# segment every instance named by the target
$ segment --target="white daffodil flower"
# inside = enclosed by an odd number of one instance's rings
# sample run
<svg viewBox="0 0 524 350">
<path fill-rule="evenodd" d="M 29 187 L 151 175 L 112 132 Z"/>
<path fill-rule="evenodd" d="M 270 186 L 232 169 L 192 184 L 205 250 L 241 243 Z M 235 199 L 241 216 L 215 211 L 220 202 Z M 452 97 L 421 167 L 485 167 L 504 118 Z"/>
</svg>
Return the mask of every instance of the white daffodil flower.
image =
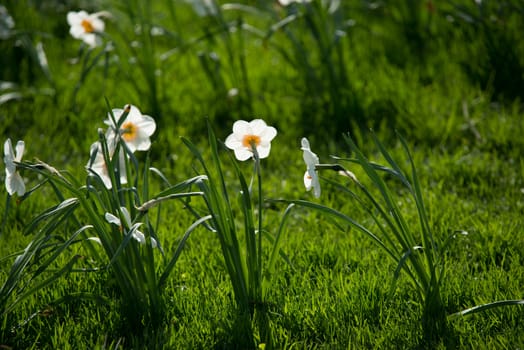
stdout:
<svg viewBox="0 0 524 350">
<path fill-rule="evenodd" d="M 260 159 L 268 157 L 271 147 L 271 141 L 277 134 L 277 130 L 273 127 L 268 126 L 262 119 L 256 119 L 250 122 L 242 120 L 236 121 L 233 126 L 233 133 L 227 137 L 225 144 L 227 147 L 233 150 L 237 159 L 241 161 L 244 161 L 250 158 L 254 155 L 254 150 L 255 148 Z"/>
<path fill-rule="evenodd" d="M 88 14 L 86 11 L 72 12 L 67 13 L 67 21 L 70 26 L 70 34 L 75 38 L 81 40 L 91 47 L 95 47 L 101 44 L 99 33 L 103 32 L 105 28 L 105 23 L 99 18 L 107 13 L 101 12 L 92 14 Z"/>
<path fill-rule="evenodd" d="M 132 105 L 127 105 L 122 109 L 113 109 L 112 111 L 115 118 L 115 122 L 121 126 L 117 131 L 117 126 L 109 115 L 108 119 L 104 122 L 111 127 L 108 131 L 108 140 L 115 136 L 116 131 L 125 142 L 131 152 L 137 151 L 145 151 L 149 149 L 151 145 L 150 136 L 156 131 L 156 124 L 153 118 L 147 115 L 142 115 L 139 109 Z M 123 116 L 124 112 L 129 112 L 121 124 L 119 119 Z"/>
<path fill-rule="evenodd" d="M 319 159 L 317 155 L 311 151 L 309 142 L 306 138 L 302 138 L 301 143 L 301 148 L 303 152 L 303 158 L 306 165 L 307 169 L 304 175 L 304 184 L 307 191 L 313 189 L 314 195 L 317 198 L 319 198 L 321 193 L 320 183 L 316 169 L 316 165 L 319 164 Z"/>
<path fill-rule="evenodd" d="M 97 142 L 93 144 L 92 143 L 90 151 L 91 159 L 95 151 L 96 154 L 93 162 L 89 161 L 87 167 L 100 176 L 107 190 L 112 188 L 111 178 L 108 171 L 108 167 L 105 161 L 102 149 L 100 142 Z M 124 152 L 120 149 L 119 155 L 118 168 L 119 166 L 120 184 L 127 184 L 127 178 L 125 166 Z M 108 143 L 110 156 L 112 157 L 114 153 L 114 143 L 110 141 Z"/>
<path fill-rule="evenodd" d="M 18 173 L 16 164 L 13 162 L 21 162 L 25 147 L 24 141 L 18 141 L 15 148 L 16 154 L 14 150 L 10 139 L 7 139 L 4 144 L 4 161 L 6 166 L 5 170 L 6 170 L 5 184 L 7 192 L 12 196 L 15 192 L 20 196 L 24 195 L 25 191 L 25 185 L 23 180 L 19 173 Z"/>
</svg>

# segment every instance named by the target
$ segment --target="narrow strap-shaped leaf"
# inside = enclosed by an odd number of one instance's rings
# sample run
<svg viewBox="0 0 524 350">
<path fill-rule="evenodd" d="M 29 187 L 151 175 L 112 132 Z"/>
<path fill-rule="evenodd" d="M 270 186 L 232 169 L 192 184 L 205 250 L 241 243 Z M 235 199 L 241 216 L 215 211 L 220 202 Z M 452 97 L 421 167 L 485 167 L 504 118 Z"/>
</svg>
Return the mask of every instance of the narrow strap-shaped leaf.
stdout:
<svg viewBox="0 0 524 350">
<path fill-rule="evenodd" d="M 286 208 L 282 217 L 271 251 L 269 261 L 265 273 L 269 279 L 273 275 L 277 257 L 280 251 L 282 242 L 282 234 L 286 226 L 291 211 L 295 206 L 295 204 L 291 203 Z"/>
<path fill-rule="evenodd" d="M 58 256 L 74 242 L 78 235 L 88 229 L 93 228 L 93 225 L 86 225 L 79 229 L 71 235 L 67 241 L 59 245 L 58 249 L 56 249 L 50 257 L 43 263 L 41 263 L 39 267 L 35 272 L 32 278 L 33 279 L 42 273 L 50 264 L 56 260 Z"/>
<path fill-rule="evenodd" d="M 293 203 L 300 206 L 307 207 L 318 210 L 323 213 L 339 218 L 345 221 L 352 226 L 356 228 L 368 236 L 387 252 L 388 255 L 397 261 L 397 257 L 395 253 L 387 246 L 383 243 L 381 239 L 375 235 L 365 227 L 360 224 L 354 220 L 350 217 L 334 209 L 327 207 L 323 205 L 303 200 L 268 200 L 272 202 Z"/>
<path fill-rule="evenodd" d="M 508 300 L 498 301 L 486 304 L 476 306 L 453 314 L 447 317 L 452 320 L 453 320 L 461 316 L 464 316 L 495 308 L 503 306 L 524 305 L 524 298 L 519 300 Z"/>
<path fill-rule="evenodd" d="M 24 230 L 24 236 L 35 231 L 37 226 L 43 221 L 49 218 L 62 216 L 66 212 L 68 212 L 71 208 L 75 208 L 78 204 L 78 198 L 71 198 L 61 202 L 61 203 L 46 210 L 35 218 L 28 224 Z"/>
</svg>

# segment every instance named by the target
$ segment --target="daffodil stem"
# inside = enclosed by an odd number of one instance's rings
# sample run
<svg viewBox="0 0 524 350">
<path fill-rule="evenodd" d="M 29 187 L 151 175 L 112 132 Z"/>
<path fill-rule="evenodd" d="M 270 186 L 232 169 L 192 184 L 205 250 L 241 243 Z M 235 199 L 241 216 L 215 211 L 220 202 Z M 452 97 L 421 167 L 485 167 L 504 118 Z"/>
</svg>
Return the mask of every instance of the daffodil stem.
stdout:
<svg viewBox="0 0 524 350">
<path fill-rule="evenodd" d="M 261 291 L 262 275 L 262 208 L 263 201 L 262 194 L 262 187 L 260 163 L 257 153 L 257 157 L 256 161 L 257 163 L 258 189 L 258 216 L 259 214 L 258 223 L 258 277 L 257 275 L 258 293 L 262 292 Z"/>
<path fill-rule="evenodd" d="M 6 203 L 3 217 L 1 226 L 0 227 L 0 237 L 2 236 L 7 218 L 9 208 L 10 204 L 10 200 L 11 196 L 8 194 L 7 193 L 6 199 Z"/>
<path fill-rule="evenodd" d="M 262 181 L 259 155 L 255 147 L 253 147 L 253 156 L 255 163 L 255 170 L 257 178 L 258 186 L 258 236 L 257 259 L 257 272 L 256 281 L 257 298 L 261 298 L 262 269 L 262 206 L 263 202 L 262 195 Z M 256 301 L 262 301 L 261 299 Z"/>
</svg>

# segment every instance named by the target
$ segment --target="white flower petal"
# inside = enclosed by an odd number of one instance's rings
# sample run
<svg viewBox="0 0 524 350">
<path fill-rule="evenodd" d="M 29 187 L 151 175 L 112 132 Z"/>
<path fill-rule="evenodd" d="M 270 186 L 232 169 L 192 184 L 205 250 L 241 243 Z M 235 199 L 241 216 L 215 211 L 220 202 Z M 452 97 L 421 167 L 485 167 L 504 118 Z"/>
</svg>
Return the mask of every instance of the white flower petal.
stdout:
<svg viewBox="0 0 524 350">
<path fill-rule="evenodd" d="M 142 232 L 138 230 L 138 227 L 142 224 L 140 223 L 136 223 L 131 229 L 132 237 L 136 240 L 141 244 L 145 244 L 146 240 L 145 241 L 145 236 Z"/>
<path fill-rule="evenodd" d="M 261 145 L 257 147 L 257 152 L 260 159 L 262 159 L 268 157 L 270 152 L 271 146 L 269 142 L 266 146 L 263 146 Z"/>
<path fill-rule="evenodd" d="M 105 218 L 108 223 L 116 225 L 120 227 L 121 226 L 121 222 L 119 218 L 112 214 L 107 212 L 105 215 Z"/>
<path fill-rule="evenodd" d="M 104 23 L 98 16 L 92 15 L 88 18 L 90 18 L 91 25 L 92 25 L 94 30 L 97 32 L 103 32 L 105 28 L 105 24 Z"/>
<path fill-rule="evenodd" d="M 4 144 L 4 160 L 6 167 L 6 171 L 7 175 L 11 175 L 12 174 L 16 171 L 16 167 L 14 163 L 13 164 L 15 157 L 11 141 L 10 139 L 7 139 Z"/>
<path fill-rule="evenodd" d="M 304 175 L 304 185 L 307 191 L 309 191 L 313 188 L 314 197 L 319 198 L 321 194 L 321 189 L 319 181 L 318 175 L 315 170 L 311 172 L 311 171 L 307 170 Z"/>
<path fill-rule="evenodd" d="M 138 138 L 132 143 L 135 147 L 135 150 L 142 151 L 147 151 L 151 146 L 151 142 L 149 138 L 145 139 Z"/>
<path fill-rule="evenodd" d="M 149 137 L 150 136 L 155 132 L 156 128 L 156 123 L 153 118 L 147 115 L 143 115 L 141 119 L 137 124 L 140 132 Z"/>
<path fill-rule="evenodd" d="M 319 198 L 321 194 L 321 189 L 319 180 L 318 175 L 315 171 L 314 174 L 312 177 L 312 184 L 314 195 L 317 198 Z"/>
<path fill-rule="evenodd" d="M 95 47 L 99 45 L 101 43 L 99 38 L 96 34 L 92 33 L 88 33 L 83 35 L 82 40 L 91 47 Z"/>
<path fill-rule="evenodd" d="M 83 19 L 83 18 L 87 17 L 87 13 L 84 11 L 80 11 L 78 12 L 68 12 L 67 17 L 67 21 L 70 26 L 79 25 Z"/>
<path fill-rule="evenodd" d="M 21 197 L 25 192 L 25 185 L 23 179 L 17 171 L 16 164 L 13 162 L 21 162 L 24 150 L 24 141 L 18 141 L 16 147 L 16 156 L 13 149 L 12 144 L 10 139 L 7 139 L 4 144 L 4 158 L 6 175 L 5 180 L 5 185 L 7 192 L 12 196 L 15 192 Z"/>
<path fill-rule="evenodd" d="M 310 150 L 310 145 L 308 140 L 305 137 L 301 139 L 301 148 L 302 150 L 306 149 Z"/>
<path fill-rule="evenodd" d="M 132 105 L 128 105 L 125 107 L 129 107 L 129 112 L 126 118 L 126 120 L 134 122 L 138 121 L 142 119 L 142 114 L 138 108 L 136 106 Z"/>
<path fill-rule="evenodd" d="M 6 176 L 5 183 L 7 192 L 12 196 L 15 192 L 16 193 L 20 196 L 24 195 L 25 193 L 25 186 L 24 182 L 22 178 L 18 172 L 15 172 L 9 176 Z"/>
<path fill-rule="evenodd" d="M 247 134 L 251 134 L 250 125 L 247 121 L 241 120 L 237 120 L 233 125 L 233 133 L 238 135 L 236 136 L 238 137 Z"/>
<path fill-rule="evenodd" d="M 317 155 L 310 150 L 310 147 L 309 142 L 306 138 L 302 138 L 301 143 L 302 147 L 301 148 L 303 151 L 303 158 L 305 163 L 308 168 L 313 168 L 313 170 L 318 163 L 319 165 L 319 159 Z"/>
<path fill-rule="evenodd" d="M 83 39 L 83 37 L 85 33 L 84 29 L 80 26 L 72 26 L 70 29 L 70 33 L 73 38 L 78 39 Z"/>
<path fill-rule="evenodd" d="M 271 142 L 277 134 L 277 130 L 273 127 L 266 127 L 262 132 L 260 135 L 260 136 L 264 143 L 265 142 Z"/>
<path fill-rule="evenodd" d="M 122 110 L 124 109 L 112 109 L 112 113 L 117 123 L 119 123 L 118 122 L 124 111 Z M 111 113 L 108 113 L 108 118 L 103 122 L 107 125 L 111 125 L 110 126 L 116 127 L 112 120 Z"/>
<path fill-rule="evenodd" d="M 238 160 L 243 161 L 250 159 L 253 155 L 253 153 L 249 150 L 244 148 L 242 149 L 236 149 L 234 150 L 235 156 Z"/>
<path fill-rule="evenodd" d="M 226 138 L 225 143 L 225 144 L 228 148 L 233 149 L 237 148 L 242 147 L 242 143 L 241 140 L 239 140 L 236 134 L 231 134 Z"/>
<path fill-rule="evenodd" d="M 15 161 L 20 162 L 22 161 L 22 157 L 24 152 L 25 146 L 25 145 L 24 141 L 19 140 L 17 143 L 16 148 L 16 154 Z"/>
<path fill-rule="evenodd" d="M 304 174 L 304 179 L 303 177 L 304 185 L 307 191 L 311 190 L 312 186 L 312 177 L 310 176 L 308 171 L 306 169 L 306 172 Z"/>
<path fill-rule="evenodd" d="M 301 148 L 303 152 L 303 158 L 307 168 L 306 172 L 304 176 L 304 184 L 308 192 L 312 187 L 314 191 L 314 195 L 316 198 L 320 197 L 321 191 L 320 184 L 318 176 L 316 169 L 316 165 L 319 164 L 319 159 L 317 155 L 311 151 L 309 142 L 306 138 L 302 138 L 301 143 Z"/>
<path fill-rule="evenodd" d="M 255 135 L 259 135 L 259 136 L 264 132 L 267 127 L 267 124 L 261 119 L 254 119 L 256 120 L 252 120 L 249 124 L 251 129 L 251 133 Z"/>
<path fill-rule="evenodd" d="M 15 157 L 13 148 L 12 143 L 10 138 L 9 138 L 5 141 L 4 146 L 4 153 L 5 157 L 11 160 L 11 161 L 14 160 Z"/>
</svg>

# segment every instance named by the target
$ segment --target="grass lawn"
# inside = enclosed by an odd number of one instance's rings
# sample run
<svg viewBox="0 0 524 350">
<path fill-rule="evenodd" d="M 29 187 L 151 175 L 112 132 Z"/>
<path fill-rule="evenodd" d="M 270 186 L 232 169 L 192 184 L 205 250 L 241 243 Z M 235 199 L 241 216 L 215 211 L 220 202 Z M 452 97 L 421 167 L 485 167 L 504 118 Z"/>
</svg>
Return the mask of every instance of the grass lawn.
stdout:
<svg viewBox="0 0 524 350">
<path fill-rule="evenodd" d="M 118 0 L 6 1 L 0 7 L 0 127 L 3 142 L 25 140 L 24 164 L 17 163 L 27 194 L 9 196 L 3 186 L 0 193 L 0 349 L 518 349 L 524 347 L 524 306 L 524 267 L 524 35 L 524 4 L 520 1 L 353 1 L 315 0 L 284 5 L 276 1 Z M 126 150 L 128 128 L 114 150 L 102 142 L 109 137 L 108 111 L 129 104 L 153 118 L 155 126 L 150 145 Z M 238 161 L 226 142 L 236 121 L 258 118 L 277 130 L 269 156 Z M 125 152 L 127 185 L 112 175 L 112 190 L 105 187 L 94 169 L 91 145 L 100 140 L 99 159 L 119 167 L 111 152 Z M 69 11 L 93 12 L 106 25 L 92 39 L 93 46 L 70 35 Z M 311 171 L 320 176 L 320 197 L 304 189 L 303 137 L 307 137 L 318 160 Z M 453 317 L 464 309 L 505 300 L 513 304 Z M 357 180 L 326 169 L 317 164 L 338 164 L 354 174 Z M 132 222 L 126 223 L 121 207 L 131 212 Z M 106 213 L 115 214 L 118 224 L 111 223 Z M 400 181 L 399 172 L 405 173 L 409 186 Z M 208 176 L 187 184 L 185 180 L 202 175 Z M 419 178 L 413 175 L 407 148 Z M 148 211 L 139 207 L 154 198 Z M 382 243 L 398 254 L 393 259 Z M 381 180 L 368 176 L 375 169 Z M 404 245 L 401 233 L 410 232 Z M 355 145 L 346 143 L 348 132 Z M 370 190 L 367 198 L 359 186 Z M 298 203 L 286 212 L 288 203 Z"/>
</svg>

